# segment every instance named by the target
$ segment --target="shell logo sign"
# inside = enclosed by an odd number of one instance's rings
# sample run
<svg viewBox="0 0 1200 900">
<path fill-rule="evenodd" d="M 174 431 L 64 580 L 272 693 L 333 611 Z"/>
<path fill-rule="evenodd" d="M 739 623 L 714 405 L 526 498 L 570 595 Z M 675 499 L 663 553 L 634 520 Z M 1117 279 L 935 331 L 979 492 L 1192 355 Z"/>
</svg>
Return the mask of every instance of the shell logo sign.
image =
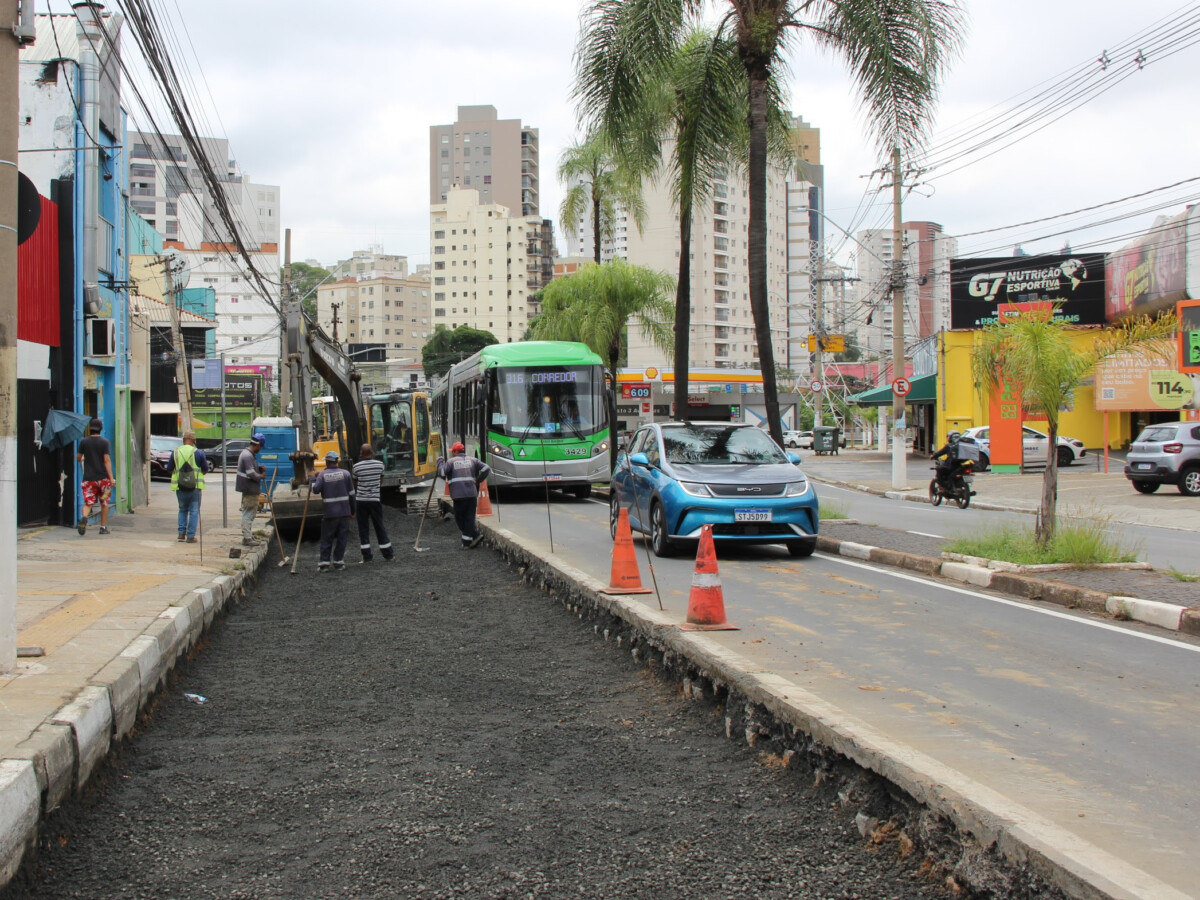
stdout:
<svg viewBox="0 0 1200 900">
<path fill-rule="evenodd" d="M 645 378 L 648 380 L 654 380 L 658 378 L 659 373 L 656 367 L 648 367 L 645 372 Z"/>
</svg>

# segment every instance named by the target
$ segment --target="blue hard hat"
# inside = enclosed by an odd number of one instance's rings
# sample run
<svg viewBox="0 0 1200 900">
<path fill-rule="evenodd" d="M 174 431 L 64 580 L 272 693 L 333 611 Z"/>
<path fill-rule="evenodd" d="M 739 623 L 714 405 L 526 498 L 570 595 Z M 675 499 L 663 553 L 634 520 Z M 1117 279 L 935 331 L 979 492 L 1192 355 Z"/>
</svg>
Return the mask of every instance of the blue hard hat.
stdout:
<svg viewBox="0 0 1200 900">
<path fill-rule="evenodd" d="M 265 446 L 265 436 L 260 433 L 255 433 L 251 435 L 250 440 L 255 443 L 259 444 L 261 446 Z"/>
</svg>

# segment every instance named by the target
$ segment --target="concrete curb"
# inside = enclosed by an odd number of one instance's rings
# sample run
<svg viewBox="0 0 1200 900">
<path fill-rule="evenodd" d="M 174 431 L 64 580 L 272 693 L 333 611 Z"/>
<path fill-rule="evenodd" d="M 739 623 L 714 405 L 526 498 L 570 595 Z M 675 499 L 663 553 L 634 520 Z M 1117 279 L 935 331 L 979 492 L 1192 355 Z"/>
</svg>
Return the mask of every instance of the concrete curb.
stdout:
<svg viewBox="0 0 1200 900">
<path fill-rule="evenodd" d="M 0 759 L 0 889 L 19 871 L 26 853 L 35 846 L 40 822 L 68 798 L 82 790 L 112 747 L 129 735 L 140 712 L 166 680 L 176 661 L 193 647 L 221 610 L 244 593 L 270 549 L 268 541 L 241 556 L 242 568 L 233 575 L 216 575 L 208 585 L 169 602 L 161 613 L 67 703 L 45 721 L 9 758 Z"/>
<path fill-rule="evenodd" d="M 1019 598 L 1049 602 L 1066 607 L 1111 614 L 1118 617 L 1190 634 L 1200 634 L 1200 607 L 1186 607 L 1161 602 L 1122 597 L 1111 597 L 1107 593 L 1060 582 L 1049 581 L 1007 565 L 981 560 L 970 562 L 921 556 L 841 540 L 822 535 L 818 539 L 818 549 L 832 554 L 916 571 L 926 575 L 938 575 L 977 587 L 990 588 Z"/>
<path fill-rule="evenodd" d="M 800 743 L 828 749 L 900 790 L 912 802 L 943 817 L 973 842 L 995 852 L 1016 870 L 1033 874 L 1075 898 L 1184 899 L 1184 894 L 931 757 L 897 741 L 783 677 L 760 668 L 707 634 L 681 630 L 678 619 L 651 607 L 645 601 L 603 593 L 604 583 L 558 560 L 543 558 L 517 535 L 499 527 L 482 524 L 489 544 L 519 568 L 526 581 L 545 590 L 581 619 L 588 613 L 612 616 L 613 624 L 597 623 L 593 629 L 607 641 L 628 642 L 635 661 L 648 662 L 647 651 L 656 651 L 677 676 L 686 698 L 706 695 L 705 686 L 724 693 L 726 736 L 743 737 L 752 745 L 763 736 L 790 735 Z M 911 557 L 912 568 L 940 561 Z M 867 548 L 869 557 L 880 548 Z"/>
</svg>

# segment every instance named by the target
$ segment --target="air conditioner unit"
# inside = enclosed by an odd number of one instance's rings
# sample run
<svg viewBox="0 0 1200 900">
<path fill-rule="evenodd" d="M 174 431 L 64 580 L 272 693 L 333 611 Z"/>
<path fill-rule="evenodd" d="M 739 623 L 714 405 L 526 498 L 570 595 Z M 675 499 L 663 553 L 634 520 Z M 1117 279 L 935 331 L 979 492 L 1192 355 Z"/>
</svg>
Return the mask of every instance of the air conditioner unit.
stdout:
<svg viewBox="0 0 1200 900">
<path fill-rule="evenodd" d="M 87 356 L 94 357 L 109 357 L 115 355 L 116 351 L 115 340 L 115 320 L 111 318 L 88 318 L 87 323 Z"/>
</svg>

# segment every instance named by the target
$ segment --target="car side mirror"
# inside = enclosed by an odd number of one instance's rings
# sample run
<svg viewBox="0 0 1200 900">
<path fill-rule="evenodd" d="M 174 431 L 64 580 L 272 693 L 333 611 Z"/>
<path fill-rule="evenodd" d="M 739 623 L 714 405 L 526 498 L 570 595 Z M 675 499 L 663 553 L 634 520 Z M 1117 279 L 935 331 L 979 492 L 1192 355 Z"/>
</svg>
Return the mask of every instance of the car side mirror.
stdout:
<svg viewBox="0 0 1200 900">
<path fill-rule="evenodd" d="M 648 457 L 645 453 L 639 452 L 630 456 L 629 460 L 632 465 L 648 468 L 650 467 L 650 462 Z"/>
<path fill-rule="evenodd" d="M 791 452 L 787 453 L 787 457 L 792 464 L 798 465 L 802 462 L 801 458 L 798 454 Z"/>
</svg>

